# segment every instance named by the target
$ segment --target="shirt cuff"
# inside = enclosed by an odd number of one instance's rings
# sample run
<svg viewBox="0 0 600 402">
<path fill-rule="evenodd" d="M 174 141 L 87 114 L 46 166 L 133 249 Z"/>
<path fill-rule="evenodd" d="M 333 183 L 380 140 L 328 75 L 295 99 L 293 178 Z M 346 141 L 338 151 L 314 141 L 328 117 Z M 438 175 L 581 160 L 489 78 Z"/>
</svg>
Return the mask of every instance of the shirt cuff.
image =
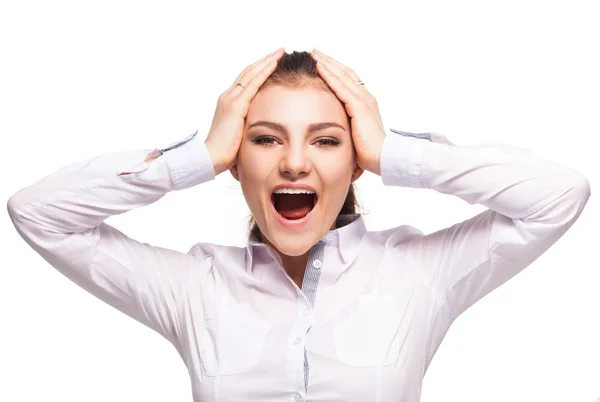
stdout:
<svg viewBox="0 0 600 402">
<path fill-rule="evenodd" d="M 196 132 L 182 140 L 162 149 L 164 151 L 162 156 L 165 160 L 174 190 L 181 190 L 186 189 L 207 181 L 212 180 L 216 177 L 213 164 L 208 151 L 201 137 L 197 135 L 198 129 Z"/>
<path fill-rule="evenodd" d="M 415 136 L 395 135 L 400 133 L 394 132 L 397 134 L 389 134 L 385 136 L 380 156 L 380 170 L 383 184 L 387 186 L 399 186 L 415 188 L 424 188 L 425 184 L 423 178 L 422 166 L 421 162 L 423 157 L 424 148 L 429 142 L 427 138 L 420 138 Z"/>
</svg>

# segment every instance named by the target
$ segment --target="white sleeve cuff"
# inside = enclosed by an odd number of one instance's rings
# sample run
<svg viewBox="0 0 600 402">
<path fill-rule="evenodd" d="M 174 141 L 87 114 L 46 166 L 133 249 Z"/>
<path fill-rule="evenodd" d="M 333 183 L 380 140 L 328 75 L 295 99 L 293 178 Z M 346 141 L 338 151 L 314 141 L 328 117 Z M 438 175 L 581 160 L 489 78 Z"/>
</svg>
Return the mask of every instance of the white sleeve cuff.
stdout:
<svg viewBox="0 0 600 402">
<path fill-rule="evenodd" d="M 201 137 L 197 135 L 198 131 L 182 140 L 163 149 L 165 153 L 160 157 L 165 159 L 173 186 L 173 190 L 182 190 L 213 179 L 215 178 L 214 166 L 209 153 Z"/>
<path fill-rule="evenodd" d="M 399 186 L 417 188 L 424 188 L 425 184 L 423 178 L 422 165 L 421 163 L 425 146 L 430 142 L 426 139 L 418 138 L 410 136 L 399 135 L 395 134 L 386 134 L 380 156 L 380 170 L 383 184 L 387 186 Z"/>
</svg>

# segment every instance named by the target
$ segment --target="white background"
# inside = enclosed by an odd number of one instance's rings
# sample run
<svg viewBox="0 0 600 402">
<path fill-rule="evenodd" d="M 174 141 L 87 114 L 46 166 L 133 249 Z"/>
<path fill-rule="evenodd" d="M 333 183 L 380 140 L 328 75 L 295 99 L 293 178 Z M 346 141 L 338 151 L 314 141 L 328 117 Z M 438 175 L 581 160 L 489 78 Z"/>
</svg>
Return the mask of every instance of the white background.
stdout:
<svg viewBox="0 0 600 402">
<path fill-rule="evenodd" d="M 0 10 L 0 114 L 2 199 L 67 164 L 100 154 L 129 149 L 163 147 L 198 130 L 206 136 L 218 97 L 245 66 L 283 45 L 287 51 L 319 49 L 354 69 L 378 99 L 385 126 L 412 132 L 438 131 L 456 144 L 500 143 L 526 148 L 585 173 L 595 194 L 599 182 L 598 143 L 600 132 L 600 1 L 421 1 L 315 2 L 67 1 L 54 1 L 3 1 Z M 598 253 L 598 203 L 594 193 L 585 210 L 570 231 L 522 273 L 477 303 L 454 322 L 424 378 L 422 401 L 546 401 L 591 401 L 600 396 L 600 269 Z M 52 268 L 20 238 L 5 212 L 0 218 L 3 242 L 0 287 L 0 401 L 192 401 L 187 370 L 174 348 L 159 335 L 81 290 Z M 196 242 L 244 245 L 248 212 L 238 184 L 227 171 L 211 182 L 166 196 L 154 204 L 106 220 L 135 239 L 185 252 Z M 484 208 L 434 191 L 382 186 L 380 177 L 367 172 L 356 182 L 367 228 L 374 231 L 408 223 L 428 233 L 477 214 Z"/>
</svg>

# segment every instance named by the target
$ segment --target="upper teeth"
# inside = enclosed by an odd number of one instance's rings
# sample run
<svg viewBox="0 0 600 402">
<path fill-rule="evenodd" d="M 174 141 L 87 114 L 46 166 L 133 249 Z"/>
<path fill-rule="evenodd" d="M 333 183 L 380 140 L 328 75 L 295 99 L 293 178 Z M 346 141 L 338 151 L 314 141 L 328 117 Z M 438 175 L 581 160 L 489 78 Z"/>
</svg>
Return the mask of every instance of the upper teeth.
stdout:
<svg viewBox="0 0 600 402">
<path fill-rule="evenodd" d="M 306 189 L 283 188 L 282 188 L 280 188 L 276 190 L 275 189 L 274 193 L 278 193 L 297 194 L 314 194 L 314 192 L 310 190 Z"/>
</svg>

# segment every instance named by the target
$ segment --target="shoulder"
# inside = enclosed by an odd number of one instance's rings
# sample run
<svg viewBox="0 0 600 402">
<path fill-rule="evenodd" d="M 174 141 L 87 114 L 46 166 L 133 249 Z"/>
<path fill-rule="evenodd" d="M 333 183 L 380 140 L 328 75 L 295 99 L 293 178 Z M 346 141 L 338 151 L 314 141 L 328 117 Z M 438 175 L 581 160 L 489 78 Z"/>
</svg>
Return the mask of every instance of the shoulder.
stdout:
<svg viewBox="0 0 600 402">
<path fill-rule="evenodd" d="M 386 248 L 393 247 L 398 247 L 410 243 L 416 239 L 421 239 L 425 234 L 419 229 L 410 225 L 402 225 L 399 226 L 377 231 L 366 231 L 365 236 L 367 241 L 379 244 Z"/>
<path fill-rule="evenodd" d="M 228 263 L 235 262 L 241 263 L 242 265 L 246 258 L 247 248 L 235 246 L 204 242 L 200 242 L 193 245 L 189 250 L 187 254 L 202 262 L 210 262 L 211 265 L 217 262 L 222 262 L 226 259 Z"/>
</svg>

